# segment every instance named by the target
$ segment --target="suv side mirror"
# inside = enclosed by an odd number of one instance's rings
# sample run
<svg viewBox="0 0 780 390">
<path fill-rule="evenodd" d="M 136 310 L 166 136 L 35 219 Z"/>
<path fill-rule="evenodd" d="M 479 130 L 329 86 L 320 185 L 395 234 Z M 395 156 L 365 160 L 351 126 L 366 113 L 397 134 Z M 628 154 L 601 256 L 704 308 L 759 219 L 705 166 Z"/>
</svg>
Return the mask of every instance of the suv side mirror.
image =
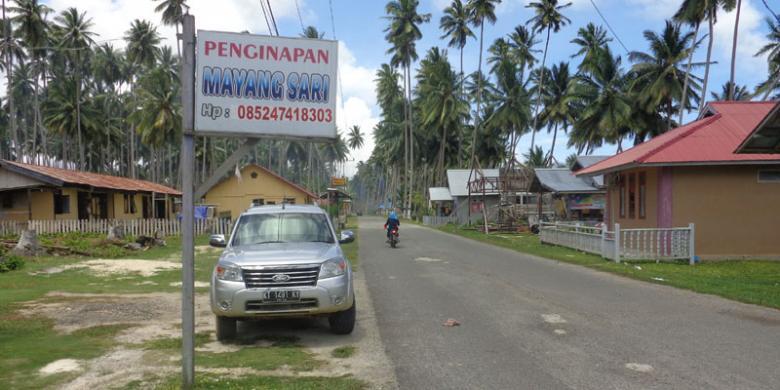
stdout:
<svg viewBox="0 0 780 390">
<path fill-rule="evenodd" d="M 353 231 L 349 230 L 342 230 L 340 234 L 339 243 L 341 244 L 345 244 L 353 242 L 355 240 L 354 233 Z"/>
<path fill-rule="evenodd" d="M 226 240 L 224 235 L 222 234 L 214 234 L 210 236 L 209 245 L 213 247 L 223 248 L 226 247 Z"/>
</svg>

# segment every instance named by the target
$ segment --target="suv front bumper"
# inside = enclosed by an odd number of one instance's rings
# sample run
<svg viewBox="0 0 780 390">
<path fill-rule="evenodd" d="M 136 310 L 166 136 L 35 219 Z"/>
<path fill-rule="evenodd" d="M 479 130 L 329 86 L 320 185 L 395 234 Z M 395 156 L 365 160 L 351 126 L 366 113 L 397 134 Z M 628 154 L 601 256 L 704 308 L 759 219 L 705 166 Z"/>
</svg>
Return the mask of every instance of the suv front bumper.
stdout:
<svg viewBox="0 0 780 390">
<path fill-rule="evenodd" d="M 212 312 L 218 316 L 238 318 L 256 318 L 280 316 L 303 316 L 328 314 L 346 310 L 350 308 L 354 301 L 354 295 L 352 281 L 352 272 L 349 268 L 344 275 L 326 279 L 318 280 L 316 286 L 272 288 L 247 288 L 245 282 L 236 282 L 219 280 L 212 274 L 210 299 Z M 263 301 L 264 296 L 267 291 L 300 291 L 300 301 L 280 303 Z"/>
</svg>

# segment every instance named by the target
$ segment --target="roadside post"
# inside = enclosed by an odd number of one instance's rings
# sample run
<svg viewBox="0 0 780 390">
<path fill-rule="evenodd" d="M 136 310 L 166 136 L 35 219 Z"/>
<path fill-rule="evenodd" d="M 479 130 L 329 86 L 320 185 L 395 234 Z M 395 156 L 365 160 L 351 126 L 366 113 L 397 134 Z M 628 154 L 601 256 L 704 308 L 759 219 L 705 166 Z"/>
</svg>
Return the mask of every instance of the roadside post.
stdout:
<svg viewBox="0 0 780 390">
<path fill-rule="evenodd" d="M 183 133 L 181 151 L 182 183 L 182 308 L 182 388 L 191 389 L 194 385 L 194 201 L 193 196 L 194 186 L 193 182 L 194 158 L 194 75 L 195 65 L 194 60 L 195 48 L 194 15 L 187 14 L 182 17 L 183 58 L 181 67 L 182 119 Z"/>
<path fill-rule="evenodd" d="M 181 66 L 182 138 L 181 151 L 182 187 L 182 389 L 193 389 L 195 382 L 194 346 L 194 203 L 215 183 L 230 171 L 242 158 L 252 151 L 260 138 L 329 142 L 337 138 L 336 113 L 338 42 L 330 40 L 297 38 L 199 30 L 196 35 L 194 16 L 187 13 L 182 18 L 183 57 Z M 196 190 L 194 186 L 194 138 L 200 136 L 242 138 L 241 145 Z"/>
</svg>

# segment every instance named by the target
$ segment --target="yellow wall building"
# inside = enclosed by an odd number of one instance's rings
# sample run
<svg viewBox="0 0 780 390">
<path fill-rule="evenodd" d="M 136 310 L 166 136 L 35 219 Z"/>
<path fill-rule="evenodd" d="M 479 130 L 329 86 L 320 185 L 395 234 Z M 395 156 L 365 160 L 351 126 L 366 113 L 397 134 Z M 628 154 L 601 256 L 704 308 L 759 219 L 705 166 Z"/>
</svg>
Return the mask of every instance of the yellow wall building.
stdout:
<svg viewBox="0 0 780 390">
<path fill-rule="evenodd" d="M 267 169 L 255 164 L 249 164 L 240 169 L 240 178 L 235 175 L 230 176 L 217 184 L 207 191 L 202 203 L 216 208 L 215 216 L 234 219 L 253 204 L 313 204 L 317 198 L 315 194 L 305 188 L 290 181 Z"/>
<path fill-rule="evenodd" d="M 158 184 L 145 181 L 113 176 L 0 160 L 0 221 L 99 219 L 171 218 L 175 216 L 174 199 L 180 197 L 181 193 L 171 188 Z"/>
</svg>

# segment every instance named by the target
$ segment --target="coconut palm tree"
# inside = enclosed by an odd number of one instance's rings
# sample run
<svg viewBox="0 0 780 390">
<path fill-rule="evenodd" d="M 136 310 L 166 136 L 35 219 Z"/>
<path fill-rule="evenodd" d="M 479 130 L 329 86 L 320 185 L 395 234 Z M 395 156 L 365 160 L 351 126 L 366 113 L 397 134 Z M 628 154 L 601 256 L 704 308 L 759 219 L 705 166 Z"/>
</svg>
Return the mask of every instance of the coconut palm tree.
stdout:
<svg viewBox="0 0 780 390">
<path fill-rule="evenodd" d="M 477 74 L 482 74 L 481 68 L 482 64 L 484 29 L 485 21 L 494 25 L 497 19 L 495 15 L 495 6 L 501 2 L 501 0 L 469 0 L 467 4 L 467 12 L 469 15 L 469 22 L 474 26 L 480 28 L 480 41 L 478 67 Z M 482 78 L 477 80 L 476 109 L 475 122 L 472 137 L 471 161 L 475 155 L 476 141 L 477 136 L 480 132 L 480 125 L 483 115 L 481 111 L 482 95 Z M 473 161 L 469 162 L 473 165 Z"/>
<path fill-rule="evenodd" d="M 509 43 L 511 48 L 511 52 L 514 60 L 518 65 L 519 69 L 519 82 L 525 83 L 525 71 L 532 68 L 536 61 L 536 55 L 542 51 L 534 48 L 539 42 L 534 34 L 522 25 L 517 25 L 509 35 Z"/>
<path fill-rule="evenodd" d="M 48 23 L 45 18 L 53 10 L 35 0 L 16 0 L 16 6 L 9 9 L 15 14 L 12 20 L 17 26 L 16 33 L 23 43 L 33 62 L 33 96 L 34 102 L 33 139 L 37 139 L 37 134 L 40 134 L 43 156 L 47 155 L 46 130 L 41 125 L 41 112 L 38 80 L 44 72 L 45 66 L 42 60 L 46 55 L 46 50 L 42 48 L 48 45 Z"/>
<path fill-rule="evenodd" d="M 752 94 L 749 91 L 746 86 L 742 85 L 733 86 L 730 81 L 723 84 L 720 93 L 711 92 L 711 98 L 715 101 L 726 101 L 730 100 L 739 101 L 748 101 L 752 98 Z"/>
<path fill-rule="evenodd" d="M 82 100 L 81 96 L 84 70 L 83 67 L 83 60 L 89 53 L 90 47 L 94 42 L 93 38 L 96 34 L 91 31 L 93 24 L 91 18 L 87 18 L 86 12 L 80 13 L 76 8 L 72 7 L 65 10 L 55 18 L 59 29 L 59 47 L 67 51 L 65 56 L 70 65 L 70 69 L 76 76 L 76 122 L 79 153 L 79 165 L 83 170 L 85 167 L 85 152 L 82 137 L 81 114 L 81 106 Z"/>
<path fill-rule="evenodd" d="M 301 35 L 300 36 L 304 38 L 317 39 L 322 39 L 326 33 L 318 31 L 316 27 L 314 26 L 307 26 L 303 31 Z"/>
<path fill-rule="evenodd" d="M 552 162 L 559 126 L 565 129 L 574 121 L 574 113 L 572 103 L 574 96 L 572 93 L 573 79 L 569 71 L 569 67 L 567 62 L 562 62 L 557 65 L 553 65 L 550 74 L 549 87 L 545 90 L 544 103 L 544 109 L 540 114 L 542 122 L 548 126 L 548 131 L 553 130 L 553 139 L 546 161 L 549 166 Z"/>
<path fill-rule="evenodd" d="M 444 180 L 447 155 L 447 149 L 454 150 L 457 146 L 453 144 L 453 134 L 457 136 L 468 114 L 468 101 L 463 97 L 460 76 L 454 72 L 446 57 L 446 52 L 434 47 L 429 50 L 425 58 L 421 62 L 417 77 L 418 81 L 416 92 L 421 115 L 421 125 L 429 130 L 430 150 L 428 161 L 433 162 L 432 154 L 436 154 L 436 167 L 434 171 L 435 181 L 441 184 Z M 450 156 L 456 154 L 450 152 Z"/>
<path fill-rule="evenodd" d="M 533 148 L 529 149 L 529 151 L 523 155 L 525 159 L 525 163 L 526 167 L 531 168 L 545 168 L 550 167 L 545 157 L 545 153 L 540 145 Z"/>
<path fill-rule="evenodd" d="M 459 50 L 460 54 L 460 77 L 462 78 L 464 74 L 463 69 L 463 52 L 469 38 L 475 38 L 475 35 L 469 26 L 469 18 L 468 9 L 461 0 L 453 0 L 450 6 L 444 9 L 444 14 L 440 20 L 440 28 L 443 33 L 440 39 L 449 39 L 448 46 Z"/>
<path fill-rule="evenodd" d="M 727 12 L 732 10 L 736 4 L 736 0 L 683 0 L 678 10 L 675 15 L 675 19 L 692 24 L 700 23 L 706 18 L 708 25 L 708 43 L 707 54 L 705 64 L 705 71 L 702 88 L 702 99 L 699 100 L 699 112 L 703 111 L 708 89 L 709 72 L 710 68 L 712 49 L 714 41 L 714 25 L 717 20 L 717 11 L 721 8 Z M 690 48 L 694 50 L 697 45 L 696 39 L 692 39 Z"/>
<path fill-rule="evenodd" d="M 355 150 L 361 148 L 364 144 L 364 137 L 359 126 L 354 124 L 349 130 L 348 138 L 347 140 L 347 144 L 351 150 Z"/>
<path fill-rule="evenodd" d="M 160 52 L 159 45 L 161 39 L 155 27 L 149 21 L 136 19 L 131 24 L 130 28 L 125 33 L 124 38 L 127 43 L 126 52 L 128 63 L 134 71 L 129 75 L 131 82 L 131 88 L 135 91 L 138 80 L 138 71 L 152 68 L 155 64 Z M 135 133 L 138 131 L 132 127 L 128 135 L 130 147 L 128 164 L 130 168 L 129 173 L 132 178 L 137 177 L 135 166 L 136 156 Z M 137 104 L 135 104 L 136 96 L 134 96 L 131 111 L 131 116 L 137 109 Z M 204 172 L 205 170 L 205 158 L 206 154 L 204 152 Z"/>
<path fill-rule="evenodd" d="M 667 123 L 666 130 L 672 129 L 672 117 L 676 109 L 683 109 L 691 106 L 691 99 L 694 103 L 700 99 L 696 92 L 691 94 L 690 98 L 686 96 L 687 101 L 682 101 L 683 86 L 680 81 L 684 79 L 686 72 L 680 66 L 694 48 L 690 43 L 693 38 L 693 32 L 683 33 L 679 24 L 667 20 L 664 30 L 660 35 L 650 30 L 644 31 L 644 36 L 649 44 L 650 52 L 631 51 L 629 58 L 634 64 L 632 70 L 635 74 L 631 89 L 637 96 L 642 107 L 649 112 L 657 110 L 665 111 Z M 691 91 L 699 91 L 698 78 L 691 76 Z M 693 68 L 704 64 L 694 63 Z M 679 108 L 675 108 L 675 103 L 679 103 Z"/>
<path fill-rule="evenodd" d="M 161 19 L 164 25 L 169 26 L 173 25 L 176 31 L 177 53 L 180 58 L 181 55 L 181 49 L 180 42 L 178 38 L 179 34 L 179 27 L 183 14 L 183 8 L 186 7 L 186 0 L 154 0 L 161 2 L 155 8 L 155 12 L 161 13 Z"/>
<path fill-rule="evenodd" d="M 576 76 L 575 80 L 572 86 L 571 95 L 579 108 L 569 140 L 569 146 L 576 147 L 579 154 L 585 150 L 589 151 L 602 143 L 605 138 L 616 140 L 620 148 L 622 137 L 621 130 L 629 127 L 632 111 L 632 99 L 627 92 L 628 86 L 628 80 L 621 67 L 621 57 L 613 57 L 610 48 L 606 47 L 600 58 L 601 65 L 590 67 L 591 71 Z"/>
<path fill-rule="evenodd" d="M 593 23 L 589 23 L 584 27 L 579 29 L 577 33 L 577 37 L 571 40 L 571 43 L 579 46 L 579 50 L 571 56 L 573 58 L 581 56 L 583 57 L 578 69 L 581 72 L 587 72 L 591 71 L 596 67 L 600 65 L 608 43 L 613 40 L 607 36 L 607 32 L 603 27 L 594 25 Z"/>
<path fill-rule="evenodd" d="M 495 93 L 489 93 L 486 100 L 493 106 L 490 110 L 492 114 L 486 118 L 487 124 L 495 128 L 509 130 L 508 166 L 516 157 L 516 150 L 519 140 L 530 121 L 530 98 L 523 79 L 522 70 L 524 66 L 520 64 L 521 72 L 517 71 L 516 53 L 511 51 L 494 58 L 493 73 L 496 79 L 496 86 L 487 88 L 491 92 L 495 89 Z"/>
<path fill-rule="evenodd" d="M 769 76 L 767 80 L 758 87 L 757 91 L 765 92 L 761 100 L 766 100 L 769 96 L 776 88 L 780 79 L 780 54 L 780 21 L 766 18 L 765 21 L 769 31 L 766 36 L 768 42 L 754 55 L 757 57 L 767 55 L 767 59 L 769 71 Z"/>
<path fill-rule="evenodd" d="M 541 0 L 529 3 L 526 7 L 532 8 L 535 14 L 527 23 L 532 26 L 532 30 L 536 33 L 546 31 L 545 47 L 543 57 L 541 64 L 541 68 L 545 68 L 546 59 L 549 46 L 551 32 L 558 32 L 560 28 L 571 22 L 570 20 L 562 14 L 562 10 L 572 5 L 572 3 L 559 4 L 559 0 Z M 532 132 L 531 149 L 533 149 L 535 141 L 535 137 L 538 121 L 538 115 L 541 105 L 544 92 L 544 72 L 541 72 L 537 92 L 537 96 L 534 117 L 534 123 L 532 127 Z"/>
<path fill-rule="evenodd" d="M 413 111 L 411 105 L 412 96 L 411 89 L 411 65 L 417 59 L 416 42 L 423 36 L 418 26 L 430 20 L 430 14 L 421 14 L 416 11 L 420 0 L 395 0 L 387 3 L 386 7 L 387 19 L 391 22 L 385 30 L 386 34 L 385 38 L 393 46 L 388 50 L 388 54 L 392 54 L 391 64 L 395 66 L 403 66 L 404 73 L 406 97 L 405 101 L 406 121 L 407 126 L 405 148 L 407 157 L 405 166 L 408 185 L 407 189 L 406 210 L 407 217 L 411 216 L 411 204 L 414 180 L 414 130 Z"/>
</svg>

